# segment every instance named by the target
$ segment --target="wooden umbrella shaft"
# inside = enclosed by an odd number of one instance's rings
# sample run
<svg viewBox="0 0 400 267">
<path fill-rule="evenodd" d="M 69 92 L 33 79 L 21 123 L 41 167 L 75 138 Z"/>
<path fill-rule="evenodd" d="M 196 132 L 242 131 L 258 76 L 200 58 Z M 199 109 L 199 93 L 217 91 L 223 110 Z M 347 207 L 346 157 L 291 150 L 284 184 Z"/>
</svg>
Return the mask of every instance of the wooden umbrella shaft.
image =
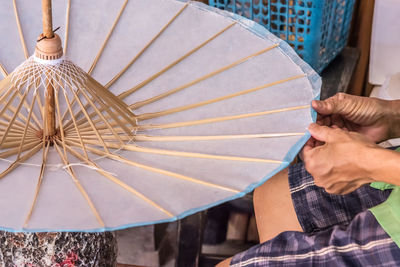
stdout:
<svg viewBox="0 0 400 267">
<path fill-rule="evenodd" d="M 56 129 L 55 106 L 55 95 L 54 88 L 50 77 L 46 82 L 45 105 L 45 121 L 44 126 L 43 133 L 46 137 L 50 137 L 56 135 Z M 52 22 L 52 9 L 51 0 L 42 0 L 43 25 L 43 34 L 46 38 L 50 39 L 55 37 L 54 36 Z"/>
<path fill-rule="evenodd" d="M 55 94 L 54 89 L 51 78 L 47 81 L 45 97 L 45 110 L 44 117 L 45 115 L 44 135 L 47 137 L 55 136 L 57 132 L 56 129 L 55 105 Z"/>
<path fill-rule="evenodd" d="M 52 7 L 51 0 L 42 0 L 42 4 L 43 24 L 43 34 L 48 38 L 52 38 L 54 37 L 52 21 Z"/>
</svg>

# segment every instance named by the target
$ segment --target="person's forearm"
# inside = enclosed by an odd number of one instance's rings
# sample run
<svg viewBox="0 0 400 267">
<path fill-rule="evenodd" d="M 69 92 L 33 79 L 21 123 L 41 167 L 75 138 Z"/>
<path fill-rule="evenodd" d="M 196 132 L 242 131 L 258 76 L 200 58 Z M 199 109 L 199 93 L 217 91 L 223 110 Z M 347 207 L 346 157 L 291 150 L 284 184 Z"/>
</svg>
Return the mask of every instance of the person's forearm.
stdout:
<svg viewBox="0 0 400 267">
<path fill-rule="evenodd" d="M 383 182 L 395 185 L 400 186 L 400 153 L 395 151 L 379 148 L 372 148 L 370 153 L 367 155 L 368 159 L 368 163 L 366 167 L 372 179 L 377 182 Z"/>
<path fill-rule="evenodd" d="M 400 137 L 400 100 L 391 100 L 393 101 L 389 101 L 388 109 L 389 117 L 388 115 L 390 125 L 390 129 L 391 129 L 389 134 L 390 138 L 396 138 Z"/>
</svg>

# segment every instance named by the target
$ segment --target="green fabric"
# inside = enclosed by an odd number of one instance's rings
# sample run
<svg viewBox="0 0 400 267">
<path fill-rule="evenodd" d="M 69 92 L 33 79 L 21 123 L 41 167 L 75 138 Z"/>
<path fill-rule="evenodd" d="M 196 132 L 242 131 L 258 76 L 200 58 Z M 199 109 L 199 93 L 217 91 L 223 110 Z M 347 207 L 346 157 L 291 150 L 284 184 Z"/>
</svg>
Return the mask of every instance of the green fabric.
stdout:
<svg viewBox="0 0 400 267">
<path fill-rule="evenodd" d="M 374 182 L 370 184 L 370 186 L 376 189 L 382 190 L 383 192 L 383 190 L 394 189 L 396 186 L 382 182 Z"/>
<path fill-rule="evenodd" d="M 373 214 L 379 223 L 385 231 L 400 248 L 400 187 L 396 187 L 392 192 L 388 199 L 383 203 L 370 209 Z"/>
<path fill-rule="evenodd" d="M 381 182 L 376 182 L 371 184 L 371 186 L 377 189 L 384 190 L 389 189 L 393 189 L 392 193 L 387 200 L 383 203 L 370 209 L 373 214 L 379 223 L 385 231 L 400 248 L 400 186 L 395 186 Z M 400 147 L 396 150 L 400 152 Z"/>
</svg>

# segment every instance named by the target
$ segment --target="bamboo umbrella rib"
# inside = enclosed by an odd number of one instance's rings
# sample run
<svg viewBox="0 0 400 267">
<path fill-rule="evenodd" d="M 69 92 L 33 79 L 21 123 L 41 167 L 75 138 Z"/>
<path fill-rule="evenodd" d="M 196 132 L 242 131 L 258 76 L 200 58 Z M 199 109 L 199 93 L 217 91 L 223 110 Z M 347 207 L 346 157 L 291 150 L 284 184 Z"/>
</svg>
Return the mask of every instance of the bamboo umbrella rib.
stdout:
<svg viewBox="0 0 400 267">
<path fill-rule="evenodd" d="M 11 116 L 5 113 L 2 113 L 0 119 L 2 119 L 6 121 L 2 121 L 0 124 L 4 125 L 8 127 L 9 123 L 9 122 L 12 118 Z M 18 131 L 23 131 L 25 125 L 21 122 L 19 121 L 15 121 L 15 122 L 12 126 L 14 127 L 13 130 Z M 29 127 L 28 130 L 28 131 L 32 133 L 34 131 L 33 127 Z M 11 108 L 10 110 L 12 111 Z"/>
<path fill-rule="evenodd" d="M 2 148 L 5 149 L 13 148 L 18 147 L 22 144 L 21 139 L 22 138 L 20 138 L 13 139 L 13 141 L 8 141 L 3 144 Z M 24 142 L 33 142 L 38 141 L 38 138 L 36 137 L 28 137 L 26 138 L 25 138 Z"/>
<path fill-rule="evenodd" d="M 109 152 L 107 147 L 104 142 L 104 141 L 101 136 L 96 127 L 93 123 L 92 120 L 86 111 L 82 103 L 74 90 L 70 90 L 73 92 L 75 98 L 81 109 L 88 121 L 101 144 L 102 144 L 105 151 Z"/>
<path fill-rule="evenodd" d="M 12 113 L 18 117 L 21 121 L 17 120 L 15 122 L 15 126 L 16 126 L 22 129 L 24 128 L 27 122 L 27 118 L 21 113 L 17 113 L 17 108 L 11 105 L 7 107 Z M 9 122 L 12 118 L 11 116 L 5 113 L 3 114 L 2 115 L 2 119 L 6 119 L 7 120 L 7 124 L 9 124 Z M 38 130 L 35 126 L 31 125 L 30 126 L 28 130 L 28 131 L 33 132 Z M 21 102 L 18 104 L 24 105 L 25 101 Z M 23 97 L 22 95 L 21 97 Z"/>
<path fill-rule="evenodd" d="M 104 118 L 112 121 L 109 121 L 110 125 L 115 126 L 124 126 L 122 127 L 117 127 L 118 129 L 122 129 L 121 133 L 124 134 L 130 134 L 132 130 L 128 128 L 127 123 L 128 125 L 130 124 L 123 119 L 122 120 L 117 117 L 119 116 L 115 114 L 110 110 L 109 106 L 105 105 L 105 107 L 103 103 L 100 104 L 104 107 L 98 108 L 99 112 L 106 112 L 109 114 L 103 114 Z M 79 122 L 81 123 L 77 125 L 83 130 L 88 129 L 90 128 L 88 122 L 84 121 L 80 119 Z M 97 116 L 96 112 L 95 112 L 88 114 L 93 118 L 93 123 L 97 124 L 102 122 L 102 118 L 94 118 L 99 116 Z M 67 127 L 66 126 L 66 131 L 70 131 L 73 127 L 72 123 L 69 123 Z M 105 129 L 104 125 L 102 129 Z"/>
<path fill-rule="evenodd" d="M 6 78 L 8 75 L 8 73 L 2 64 L 0 62 L 0 71 L 1 69 L 3 74 Z M 34 113 L 33 116 L 34 114 L 33 118 L 37 124 L 38 128 L 40 124 L 38 121 Z M 23 102 L 25 108 L 28 108 L 29 106 L 26 101 L 25 99 Z M 23 96 L 22 95 L 17 88 L 13 90 L 17 91 L 19 97 Z M 0 102 L 4 102 L 6 97 L 4 98 L 2 97 L 6 95 L 3 95 L 0 100 Z M 22 114 L 17 115 L 24 120 L 26 121 L 26 120 Z M 11 105 L 9 109 L 15 113 L 15 111 Z M 22 127 L 23 125 L 19 123 L 17 123 L 18 125 Z M 11 91 L 10 88 L 8 94 L 11 93 L 12 89 Z M 10 116 L 5 116 L 6 118 Z M 11 102 L 13 101 L 8 101 Z"/>
<path fill-rule="evenodd" d="M 168 22 L 167 24 L 163 26 L 161 30 L 150 40 L 128 64 L 115 76 L 104 86 L 108 88 L 124 74 L 136 61 L 158 38 L 172 23 L 186 8 L 189 4 L 187 3 L 183 5 L 183 6 Z"/>
<path fill-rule="evenodd" d="M 254 134 L 232 135 L 225 135 L 203 136 L 157 136 L 143 135 L 141 134 L 135 135 L 133 140 L 136 142 L 176 142 L 199 141 L 215 141 L 224 140 L 247 139 L 272 138 L 286 137 L 295 136 L 302 136 L 306 133 L 302 132 L 289 132 L 287 133 L 276 133 Z M 85 140 L 95 140 L 97 136 L 88 134 L 84 134 L 80 136 Z M 131 141 L 132 137 L 124 135 L 120 135 L 120 138 L 124 141 Z M 104 140 L 113 140 L 115 139 L 112 135 L 106 136 L 102 135 Z M 80 137 L 72 133 L 67 136 L 70 137 Z"/>
<path fill-rule="evenodd" d="M 95 148 L 91 147 L 87 147 L 88 150 L 95 154 L 119 161 L 130 165 L 136 167 L 152 172 L 183 180 L 202 185 L 227 191 L 235 193 L 239 193 L 241 191 L 227 187 L 208 182 L 203 181 L 195 178 L 168 171 L 161 169 L 138 163 L 131 160 L 125 158 L 121 156 L 105 152 Z M 77 142 L 69 141 L 67 139 L 66 143 L 77 147 Z"/>
<path fill-rule="evenodd" d="M 243 157 L 231 156 L 216 155 L 201 153 L 186 152 L 180 151 L 168 150 L 148 148 L 132 145 L 127 145 L 123 146 L 125 150 L 148 153 L 180 157 L 186 157 L 195 158 L 210 159 L 230 161 L 252 162 L 265 163 L 281 164 L 283 162 L 279 160 L 264 159 L 260 158 Z"/>
<path fill-rule="evenodd" d="M 32 116 L 33 120 L 37 127 L 36 127 L 32 125 L 30 128 L 34 130 L 38 130 L 40 127 L 40 123 L 35 114 L 33 112 Z M 26 100 L 24 100 L 23 103 L 24 107 L 29 111 L 29 106 Z M 17 115 L 23 120 L 26 122 L 27 120 L 27 118 L 22 114 Z M 10 105 L 10 110 L 13 112 L 15 112 L 15 109 L 11 106 Z M 18 90 L 18 96 L 21 98 L 23 96 Z"/>
<path fill-rule="evenodd" d="M 271 46 L 261 50 L 246 57 L 240 59 L 219 69 L 207 74 L 188 83 L 179 87 L 170 90 L 145 100 L 130 105 L 131 109 L 134 110 L 139 108 L 143 106 L 154 102 L 180 91 L 200 82 L 210 78 L 214 76 L 230 69 L 251 59 L 269 51 L 278 46 L 278 43 Z M 130 90 L 120 95 L 121 99 L 130 94 Z"/>
<path fill-rule="evenodd" d="M 9 115 L 5 113 L 1 115 L 0 120 L 0 124 L 7 127 L 9 125 L 9 121 L 10 121 L 12 117 Z M 13 132 L 17 133 L 18 132 L 22 132 L 24 128 L 24 126 L 21 122 L 17 121 L 16 122 L 13 126 Z M 5 130 L 5 128 L 0 128 L 3 130 Z M 31 129 L 28 130 L 31 132 Z"/>
<path fill-rule="evenodd" d="M 61 118 L 62 122 L 64 120 L 66 115 L 68 114 L 68 110 L 65 110 L 65 111 Z M 71 107 L 73 107 L 76 102 L 75 103 L 75 99 L 74 97 L 70 103 Z M 80 86 L 76 88 L 76 91 L 79 96 L 80 93 Z M 64 124 L 66 130 L 68 127 L 68 125 L 69 121 L 65 126 Z M 70 87 L 71 85 L 65 78 L 65 80 Z M 71 89 L 73 90 L 72 86 Z M 86 109 L 86 106 L 85 107 Z"/>
<path fill-rule="evenodd" d="M 96 136 L 94 135 L 90 135 L 90 132 L 89 134 L 83 133 L 79 130 L 80 135 L 83 141 L 84 140 L 88 140 L 90 141 L 97 140 Z M 103 134 L 103 138 L 105 141 L 109 141 L 114 142 L 116 141 L 113 135 L 109 133 L 106 135 Z M 76 133 L 74 129 L 74 132 L 68 133 L 66 133 L 67 138 L 68 137 L 77 138 L 79 139 L 79 135 L 77 134 Z M 134 139 L 131 136 L 123 135 L 122 135 L 119 137 L 124 141 L 130 141 Z"/>
<path fill-rule="evenodd" d="M 5 72 L 6 76 L 1 80 L 0 81 L 0 94 L 2 94 L 8 90 L 12 87 L 12 83 L 11 78 L 8 74 L 5 68 L 3 67 L 4 68 L 3 71 Z"/>
<path fill-rule="evenodd" d="M 4 113 L 9 107 L 12 103 L 14 99 L 17 95 L 18 94 L 18 90 L 14 90 L 14 92 L 12 93 L 10 98 L 6 101 L 6 99 L 10 94 L 12 90 L 11 90 L 4 95 L 4 96 L 8 96 L 4 98 L 0 98 L 0 103 L 2 103 L 6 102 L 4 106 L 0 112 L 0 117 L 7 114 L 4 114 Z"/>
<path fill-rule="evenodd" d="M 19 132 L 15 132 L 11 130 L 10 130 L 8 135 L 8 139 L 5 143 L 4 141 L 4 146 L 6 146 L 6 144 L 11 144 L 9 143 L 19 140 L 20 142 L 23 135 L 23 131 Z M 36 135 L 32 133 L 27 133 L 27 137 L 28 139 L 32 139 L 36 137 Z M 4 130 L 1 130 L 0 133 L 0 135 L 2 135 L 4 134 Z"/>
<path fill-rule="evenodd" d="M 39 109 L 39 113 L 40 112 L 43 124 L 44 124 L 45 119 L 44 116 L 45 116 L 44 113 L 44 107 L 42 103 L 41 97 L 42 96 L 38 95 L 37 101 Z"/>
<path fill-rule="evenodd" d="M 99 133 L 103 135 L 108 135 L 112 134 L 107 128 L 106 126 L 100 125 L 96 125 L 96 127 Z M 134 138 L 133 137 L 133 135 L 127 135 L 125 132 L 125 131 L 118 127 L 115 127 L 117 124 L 113 122 L 110 122 L 111 126 L 113 126 L 114 130 L 119 134 L 130 136 L 130 139 Z M 81 128 L 80 127 L 80 132 L 84 135 L 92 135 L 93 133 L 93 131 L 90 126 L 89 127 Z M 65 132 L 68 132 L 70 135 L 72 130 L 72 128 Z"/>
<path fill-rule="evenodd" d="M 108 179 L 115 183 L 119 186 L 123 188 L 135 196 L 141 199 L 155 208 L 161 211 L 170 217 L 174 217 L 174 215 L 170 212 L 153 201 L 135 189 L 118 179 L 109 173 L 104 171 L 100 167 L 90 160 L 89 159 L 85 159 L 80 153 L 74 150 L 69 146 L 66 146 L 68 151 L 73 155 L 81 160 L 87 162 L 85 163 L 89 165 L 95 167 L 97 172 L 98 172 Z"/>
<path fill-rule="evenodd" d="M 114 136 L 120 143 L 122 145 L 124 144 L 120 137 L 115 131 L 108 121 L 95 105 L 88 95 L 82 90 L 81 92 L 89 103 L 92 108 L 94 109 L 97 114 L 101 119 Z M 121 126 L 121 128 L 126 128 L 126 131 L 129 132 L 131 131 L 121 123 L 118 124 Z M 98 102 L 102 104 L 103 108 L 106 108 L 101 100 L 102 99 L 98 99 Z M 115 117 L 116 122 L 118 123 L 119 119 Z M 96 95 L 97 94 L 93 94 L 94 98 Z"/>
<path fill-rule="evenodd" d="M 19 147 L 21 143 L 21 137 L 17 137 L 19 138 L 7 138 L 12 140 L 8 140 L 3 144 L 2 149 L 7 149 L 12 148 Z M 40 138 L 31 136 L 33 137 L 26 137 L 25 139 L 25 143 L 38 141 Z"/>
<path fill-rule="evenodd" d="M 11 149 L 8 150 L 0 153 L 0 159 L 5 159 L 11 156 L 15 155 L 19 153 L 19 146 L 18 144 L 18 149 L 16 145 L 15 148 Z M 36 140 L 28 142 L 24 144 L 21 151 L 25 152 L 26 150 L 34 148 L 37 145 L 43 142 L 39 141 L 41 140 L 36 139 Z"/>
<path fill-rule="evenodd" d="M 95 100 L 102 106 L 100 111 L 90 99 L 88 95 L 83 91 L 82 92 L 82 93 L 85 97 L 94 110 L 98 115 L 99 116 L 99 120 L 104 122 L 117 139 L 121 141 L 121 143 L 123 143 L 119 136 L 111 126 L 108 121 L 102 113 L 102 111 L 103 111 L 107 112 L 112 119 L 123 129 L 124 129 L 125 133 L 130 134 L 131 130 L 123 124 L 117 116 L 112 112 L 110 112 L 110 109 L 106 102 L 105 104 L 102 100 L 107 100 L 107 97 L 103 98 L 102 99 L 99 95 L 98 96 L 94 90 L 91 95 L 92 95 Z"/>
<path fill-rule="evenodd" d="M 65 145 L 65 135 L 62 121 L 61 120 L 60 108 L 59 104 L 58 95 L 59 91 L 57 90 L 55 91 L 56 95 L 54 99 L 55 99 L 56 114 L 59 121 L 60 132 L 62 144 L 64 154 L 64 158 L 67 159 L 67 155 Z"/>
<path fill-rule="evenodd" d="M 4 66 L 0 63 L 0 71 L 4 77 L 4 78 L 8 76 L 8 73 Z"/>
<path fill-rule="evenodd" d="M 117 25 L 120 18 L 123 13 L 128 2 L 128 0 L 125 0 L 113 24 L 104 41 L 89 70 L 88 73 L 90 75 L 96 66 L 98 61 L 100 58 L 116 26 Z"/>
<path fill-rule="evenodd" d="M 44 109 L 41 100 L 40 94 L 38 94 L 37 102 L 39 111 L 41 116 L 42 121 L 44 124 Z M 39 128 L 40 129 L 42 124 L 40 122 L 36 116 L 37 115 L 33 114 L 33 117 Z M 40 79 L 37 79 L 35 86 L 35 88 L 39 88 L 41 83 Z M 35 73 L 36 76 L 38 72 L 39 72 L 38 70 L 37 73 Z"/>
<path fill-rule="evenodd" d="M 64 96 L 67 104 L 67 108 L 69 112 L 75 128 L 77 134 L 81 145 L 81 149 L 83 150 L 85 157 L 87 160 L 89 158 L 87 152 L 87 151 L 84 144 L 81 136 L 80 131 L 77 125 L 75 117 L 73 113 L 71 105 L 67 95 L 66 94 L 65 90 L 64 92 Z"/>
<path fill-rule="evenodd" d="M 57 92 L 57 96 L 55 97 L 55 101 L 58 120 L 60 121 L 61 142 L 63 149 L 63 151 L 64 155 L 62 156 L 57 144 L 55 144 L 57 152 L 59 153 L 61 157 L 63 157 L 64 164 L 68 165 L 69 164 L 67 155 L 67 151 L 66 147 L 65 140 L 63 125 L 61 121 L 61 116 L 58 98 L 58 90 Z M 71 167 L 68 167 L 68 171 L 70 174 L 81 193 L 85 198 L 100 224 L 104 227 L 104 224 L 97 210 L 88 195 L 79 182 L 73 171 Z M 64 91 L 64 95 L 66 99 L 67 97 Z M 81 147 L 84 149 L 85 152 L 84 146 Z"/>
<path fill-rule="evenodd" d="M 64 55 L 66 55 L 67 51 L 69 36 L 70 17 L 71 0 L 67 0 L 66 14 L 65 31 L 64 47 L 63 50 Z"/>
<path fill-rule="evenodd" d="M 181 62 L 185 59 L 193 54 L 200 49 L 206 45 L 225 32 L 236 24 L 236 22 L 233 22 L 224 28 L 202 43 L 185 54 L 165 67 L 161 70 L 145 80 L 134 87 L 120 94 L 119 97 L 122 99 L 138 90 L 146 85 L 167 71 Z M 106 88 L 110 87 L 107 83 Z"/>
<path fill-rule="evenodd" d="M 10 89 L 6 91 L 2 96 L 1 94 L 0 100 L 0 104 L 4 103 L 8 104 L 12 104 L 9 102 L 12 102 L 13 99 L 10 100 L 12 101 L 6 101 L 6 100 L 11 94 L 12 92 L 15 96 L 16 95 L 18 90 L 11 90 L 11 87 Z"/>
<path fill-rule="evenodd" d="M 234 120 L 247 118 L 272 114 L 289 111 L 291 111 L 310 108 L 310 105 L 305 105 L 303 106 L 298 106 L 278 109 L 260 112 L 242 114 L 238 115 L 219 117 L 203 119 L 190 121 L 161 124 L 157 124 L 153 125 L 152 124 L 144 125 L 140 125 L 137 130 L 159 129 L 163 129 L 181 127 L 190 126 L 213 123 L 226 121 L 230 120 Z"/>
<path fill-rule="evenodd" d="M 137 118 L 140 121 L 159 117 L 172 114 L 183 111 L 203 106 L 207 105 L 239 96 L 254 92 L 263 89 L 287 82 L 297 79 L 302 78 L 307 76 L 303 74 L 301 75 L 291 76 L 291 77 L 277 81 L 266 84 L 256 87 L 231 94 L 216 98 L 203 101 L 192 104 L 161 111 L 153 113 L 147 113 L 138 115 Z"/>
<path fill-rule="evenodd" d="M 92 201 L 85 190 L 80 183 L 75 174 L 72 168 L 73 167 L 68 166 L 69 164 L 68 160 L 62 153 L 56 142 L 55 141 L 54 145 L 62 160 L 67 167 L 67 170 L 78 189 L 81 193 L 87 202 L 90 208 L 95 216 L 101 227 L 105 227 L 104 223 Z"/>
<path fill-rule="evenodd" d="M 28 90 L 30 89 L 26 90 L 15 112 L 9 123 L 9 124 L 6 129 L 3 135 L 2 136 L 0 143 L 0 148 L 1 148 L 3 144 L 7 137 L 7 135 L 16 118 L 17 117 L 25 99 L 27 95 L 30 90 Z M 27 122 L 26 120 L 26 125 L 29 126 L 28 120 Z M 24 131 L 28 128 L 26 127 L 25 127 Z"/>
<path fill-rule="evenodd" d="M 12 139 L 14 138 L 18 138 L 19 141 L 20 139 L 23 135 L 23 131 L 19 132 L 15 132 L 11 129 L 9 132 L 8 136 Z M 1 129 L 0 131 L 0 135 L 4 134 L 5 129 Z M 32 133 L 28 133 L 30 134 L 27 134 L 27 136 L 32 137 L 36 136 Z"/>
<path fill-rule="evenodd" d="M 7 71 L 1 63 L 0 64 L 0 70 L 5 77 L 9 76 Z M 37 127 L 40 128 L 40 123 L 38 119 L 34 113 L 33 112 L 32 117 L 33 119 L 36 124 Z M 29 106 L 27 102 L 28 101 L 23 101 L 24 105 L 25 108 L 30 111 Z M 20 91 L 16 89 L 14 90 L 18 91 L 18 96 L 20 97 L 23 95 L 19 92 Z M 18 115 L 23 118 L 24 117 L 21 113 L 21 115 Z M 14 112 L 13 109 L 12 111 Z"/>
<path fill-rule="evenodd" d="M 306 133 L 302 132 L 285 132 L 280 133 L 272 133 L 254 134 L 232 135 L 196 136 L 154 136 L 139 134 L 135 135 L 133 139 L 131 136 L 124 135 L 120 135 L 120 138 L 124 141 L 129 141 L 133 140 L 136 142 L 175 142 L 198 141 L 214 141 L 225 140 L 246 139 L 269 138 L 274 138 L 296 136 L 302 136 Z M 97 139 L 96 135 L 92 134 L 89 132 L 81 133 L 81 137 L 85 140 L 93 140 Z M 112 141 L 116 139 L 111 135 L 102 135 L 104 140 L 110 140 Z M 73 132 L 68 133 L 68 137 L 80 137 Z M 120 132 L 123 134 L 123 131 Z"/>
<path fill-rule="evenodd" d="M 87 85 L 85 88 L 91 92 L 91 94 L 100 97 L 108 104 L 110 108 L 114 108 L 116 111 L 120 111 L 120 115 L 127 121 L 132 125 L 136 125 L 136 121 L 126 114 L 130 114 L 134 115 L 126 104 L 122 102 L 114 95 L 105 88 L 95 80 L 89 76 L 88 77 Z M 85 122 L 83 118 L 77 122 L 79 125 Z M 80 109 L 76 114 L 76 116 L 80 115 L 83 112 Z M 66 128 L 71 127 L 70 123 L 66 124 Z M 95 113 L 94 111 L 88 116 L 92 117 Z M 83 107 L 86 109 L 90 106 L 87 104 Z M 97 90 L 93 90 L 92 87 L 99 89 Z M 105 110 L 101 109 L 99 110 L 102 112 Z M 71 104 L 75 103 L 73 100 Z"/>
<path fill-rule="evenodd" d="M 242 139 L 265 138 L 287 137 L 290 136 L 303 136 L 305 133 L 298 133 L 292 132 L 294 133 L 273 133 L 257 134 L 235 135 L 226 135 L 204 136 L 159 136 L 139 135 L 135 135 L 134 140 L 139 142 L 143 141 L 168 142 L 203 141 L 227 140 Z"/>
<path fill-rule="evenodd" d="M 25 127 L 23 137 L 21 141 L 21 143 L 18 154 L 18 158 L 19 158 L 21 153 L 22 147 L 22 146 L 25 141 L 26 136 L 28 127 L 29 127 L 30 121 L 30 119 L 32 115 L 34 106 L 37 98 L 37 94 L 33 97 L 31 105 L 29 109 L 28 120 L 27 125 Z"/>
<path fill-rule="evenodd" d="M 103 97 L 105 102 L 106 102 L 112 107 L 118 111 L 119 110 L 120 110 L 120 114 L 125 120 L 135 127 L 136 125 L 135 115 L 132 112 L 128 105 L 122 101 L 116 96 L 107 89 L 105 88 L 99 83 L 95 80 L 89 76 L 88 81 L 91 86 L 88 86 L 89 89 L 92 90 L 93 94 L 96 92 L 100 92 L 100 94 L 96 94 L 99 96 L 103 96 L 101 94 L 105 93 Z M 98 90 L 94 92 L 93 88 L 98 88 Z"/>
<path fill-rule="evenodd" d="M 17 167 L 18 165 L 19 164 L 29 159 L 30 158 L 41 149 L 41 142 L 38 143 L 38 144 L 22 156 L 18 159 L 16 160 L 12 163 L 10 165 L 7 169 L 0 174 L 0 179 L 3 178 L 9 173 Z"/>
<path fill-rule="evenodd" d="M 127 144 L 122 147 L 123 150 L 136 152 L 140 152 L 154 154 L 165 155 L 179 157 L 197 158 L 206 159 L 210 159 L 230 161 L 252 162 L 281 164 L 283 161 L 258 158 L 245 157 L 229 156 L 217 155 L 201 153 L 187 152 L 171 150 L 165 150 L 161 149 L 149 148 L 139 146 L 130 144 Z M 107 142 L 105 143 L 109 148 L 118 149 L 122 148 L 118 144 Z M 94 141 L 88 141 L 87 139 L 86 143 L 96 145 L 98 145 L 98 143 Z M 72 140 L 77 141 L 76 137 Z M 71 140 L 71 137 L 66 139 Z"/>
<path fill-rule="evenodd" d="M 92 95 L 96 95 L 96 97 L 100 97 L 107 105 L 107 109 L 112 108 L 118 112 L 127 122 L 133 126 L 136 126 L 136 122 L 135 115 L 131 111 L 128 106 L 124 103 L 119 99 L 100 84 L 93 79 L 89 76 L 87 89 L 91 92 Z M 84 125 L 88 125 L 88 122 L 83 119 L 78 120 L 77 123 L 80 126 Z M 67 131 L 71 126 L 72 128 L 71 121 L 65 125 Z M 83 111 L 81 108 L 76 114 L 78 117 Z M 97 113 L 94 111 L 88 115 L 91 117 Z M 87 103 L 84 107 L 85 110 L 90 106 Z M 93 90 L 92 87 L 97 87 L 99 90 Z M 100 108 L 99 111 L 102 112 L 104 111 L 104 108 Z M 130 133 L 129 128 L 127 133 L 131 134 Z"/>
<path fill-rule="evenodd" d="M 26 228 L 31 218 L 35 205 L 36 205 L 38 196 L 42 182 L 44 174 L 45 166 L 47 161 L 47 157 L 49 148 L 49 145 L 45 145 L 45 143 L 43 143 L 43 151 L 42 162 L 39 175 L 38 181 L 35 189 L 35 193 L 30 209 L 26 218 L 24 224 L 23 228 Z"/>
<path fill-rule="evenodd" d="M 25 59 L 28 59 L 29 55 L 26 44 L 23 33 L 18 12 L 16 0 L 13 0 L 13 4 L 15 17 L 17 25 L 20 38 L 21 43 L 23 50 L 23 54 L 24 52 Z"/>
<path fill-rule="evenodd" d="M 13 126 L 15 127 L 10 130 L 10 134 L 14 135 L 15 136 L 20 135 L 21 137 L 23 133 L 23 129 L 18 128 L 17 129 L 15 125 Z M 2 121 L 0 121 L 0 124 L 7 127 L 8 125 L 8 120 L 7 122 L 7 123 L 6 123 Z M 3 133 L 5 131 L 5 127 L 4 129 L 2 126 L 0 131 Z"/>
<path fill-rule="evenodd" d="M 88 140 L 90 140 L 88 141 L 97 139 L 95 135 L 83 134 L 79 131 L 80 133 L 80 135 L 76 134 L 73 132 L 66 134 L 68 139 L 68 137 L 77 138 L 79 139 L 79 135 L 84 141 Z M 115 141 L 115 137 L 112 135 L 102 135 L 104 141 Z M 120 139 L 121 139 L 124 141 L 131 141 L 133 138 L 130 136 L 124 135 L 120 135 Z M 76 131 L 76 130 L 77 129 L 73 130 Z"/>
</svg>

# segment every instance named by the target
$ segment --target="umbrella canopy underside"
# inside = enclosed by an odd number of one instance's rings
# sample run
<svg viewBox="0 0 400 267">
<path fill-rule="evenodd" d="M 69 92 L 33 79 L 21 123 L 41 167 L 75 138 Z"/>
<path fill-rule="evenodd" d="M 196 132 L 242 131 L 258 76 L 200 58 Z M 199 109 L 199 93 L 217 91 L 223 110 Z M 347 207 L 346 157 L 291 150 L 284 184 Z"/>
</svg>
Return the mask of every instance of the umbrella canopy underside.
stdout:
<svg viewBox="0 0 400 267">
<path fill-rule="evenodd" d="M 56 32 L 62 39 L 65 57 L 57 65 L 43 66 L 32 57 L 41 28 L 41 6 L 30 0 L 8 0 L 0 2 L 0 33 L 4 38 L 0 38 L 0 70 L 4 77 L 0 84 L 0 177 L 0 229 L 14 231 L 105 231 L 174 220 L 246 194 L 289 164 L 308 138 L 307 126 L 316 119 L 309 102 L 319 97 L 320 78 L 288 45 L 257 24 L 244 18 L 197 3 L 171 0 L 85 0 L 53 0 L 53 26 L 61 28 Z M 48 75 L 57 86 L 58 127 L 64 134 L 51 146 L 45 144 L 39 133 L 43 126 L 41 106 L 44 100 Z"/>
</svg>

